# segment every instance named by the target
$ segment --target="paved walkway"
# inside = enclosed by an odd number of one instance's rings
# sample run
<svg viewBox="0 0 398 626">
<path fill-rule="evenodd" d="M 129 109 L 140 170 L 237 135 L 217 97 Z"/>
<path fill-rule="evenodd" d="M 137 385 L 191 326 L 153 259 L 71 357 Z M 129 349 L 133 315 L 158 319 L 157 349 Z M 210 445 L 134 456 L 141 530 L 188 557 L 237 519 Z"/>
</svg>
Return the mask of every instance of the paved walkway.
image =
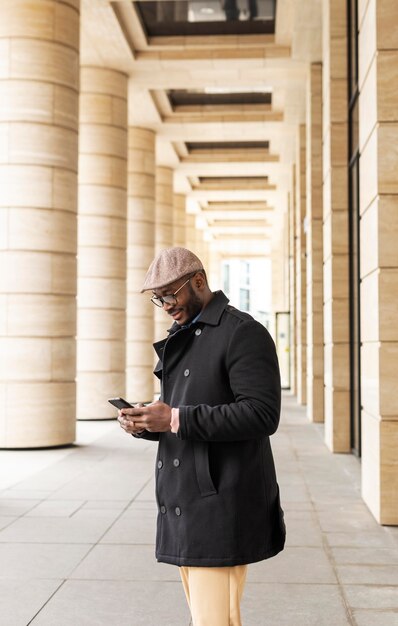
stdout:
<svg viewBox="0 0 398 626">
<path fill-rule="evenodd" d="M 190 620 L 176 567 L 155 563 L 153 544 L 155 525 L 153 470 L 156 444 L 135 440 L 123 433 L 114 421 L 80 423 L 78 427 L 78 445 L 70 448 L 42 451 L 0 451 L 0 625 L 8 626 L 189 626 Z M 376 523 L 361 500 L 359 492 L 360 464 L 351 455 L 330 455 L 322 441 L 322 428 L 307 423 L 303 409 L 297 406 L 293 397 L 285 396 L 281 428 L 272 439 L 288 530 L 287 549 L 274 559 L 251 566 L 243 603 L 243 626 L 398 626 L 398 528 L 383 528 Z"/>
</svg>

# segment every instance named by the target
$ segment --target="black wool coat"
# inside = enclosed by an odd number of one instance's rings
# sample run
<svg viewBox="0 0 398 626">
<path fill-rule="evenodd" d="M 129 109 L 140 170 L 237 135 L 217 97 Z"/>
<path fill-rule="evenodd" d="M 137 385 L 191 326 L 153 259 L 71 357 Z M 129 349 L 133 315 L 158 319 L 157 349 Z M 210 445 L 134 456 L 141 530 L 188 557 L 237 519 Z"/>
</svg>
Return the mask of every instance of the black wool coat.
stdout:
<svg viewBox="0 0 398 626">
<path fill-rule="evenodd" d="M 168 338 L 153 345 L 160 359 L 154 372 L 162 381 L 161 400 L 173 407 L 179 407 L 180 425 L 178 433 L 143 433 L 141 437 L 159 441 L 156 469 L 156 494 L 158 509 L 156 556 L 158 561 L 183 566 L 229 566 L 252 563 L 274 556 L 284 548 L 285 529 L 269 436 L 277 430 L 280 413 L 280 378 L 275 346 L 267 330 L 250 316 L 229 305 L 226 296 L 219 290 L 204 309 L 197 322 L 184 329 L 175 323 L 169 332 Z"/>
</svg>

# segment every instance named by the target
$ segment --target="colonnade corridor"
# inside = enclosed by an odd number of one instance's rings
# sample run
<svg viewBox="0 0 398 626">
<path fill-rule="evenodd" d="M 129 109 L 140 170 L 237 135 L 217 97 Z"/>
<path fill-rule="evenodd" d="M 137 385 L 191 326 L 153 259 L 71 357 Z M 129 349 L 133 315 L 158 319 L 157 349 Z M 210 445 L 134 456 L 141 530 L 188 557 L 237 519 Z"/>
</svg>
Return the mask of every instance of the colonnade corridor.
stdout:
<svg viewBox="0 0 398 626">
<path fill-rule="evenodd" d="M 176 567 L 155 563 L 154 544 L 156 508 L 153 479 L 156 443 L 136 440 L 124 433 L 116 421 L 83 421 L 78 423 L 77 441 L 74 447 L 34 451 L 0 451 L 0 624 L 8 626 L 189 626 L 190 618 Z M 287 527 L 287 547 L 278 557 L 251 566 L 242 606 L 244 626 L 395 626 L 398 622 L 398 528 L 379 526 L 360 497 L 360 467 L 354 456 L 342 454 L 331 455 L 323 441 L 323 426 L 309 423 L 294 396 L 287 393 L 284 397 L 281 424 L 272 441 Z"/>
<path fill-rule="evenodd" d="M 153 483 L 156 445 L 126 436 L 115 419 L 117 412 L 106 399 L 118 395 L 132 402 L 151 402 L 161 391 L 154 370 L 153 343 L 163 338 L 171 320 L 140 291 L 149 264 L 162 249 L 176 246 L 190 249 L 201 259 L 212 291 L 223 290 L 232 305 L 250 314 L 268 329 L 277 347 L 284 398 L 281 426 L 272 440 L 288 531 L 286 550 L 273 559 L 251 566 L 243 603 L 243 626 L 398 626 L 398 128 L 398 0 L 0 0 L 0 626 L 189 626 L 190 620 L 177 569 L 154 561 L 156 505 Z"/>
</svg>

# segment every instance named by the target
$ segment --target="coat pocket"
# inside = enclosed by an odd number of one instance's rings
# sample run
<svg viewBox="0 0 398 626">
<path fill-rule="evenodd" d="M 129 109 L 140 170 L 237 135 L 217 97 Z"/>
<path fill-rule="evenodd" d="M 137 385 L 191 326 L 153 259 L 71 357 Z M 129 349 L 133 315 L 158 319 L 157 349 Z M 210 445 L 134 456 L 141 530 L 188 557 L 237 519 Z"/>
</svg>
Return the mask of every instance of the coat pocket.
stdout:
<svg viewBox="0 0 398 626">
<path fill-rule="evenodd" d="M 209 467 L 209 448 L 207 442 L 193 442 L 193 446 L 195 465 L 196 475 L 199 488 L 202 497 L 206 497 L 217 493 L 217 491 L 212 480 Z"/>
</svg>

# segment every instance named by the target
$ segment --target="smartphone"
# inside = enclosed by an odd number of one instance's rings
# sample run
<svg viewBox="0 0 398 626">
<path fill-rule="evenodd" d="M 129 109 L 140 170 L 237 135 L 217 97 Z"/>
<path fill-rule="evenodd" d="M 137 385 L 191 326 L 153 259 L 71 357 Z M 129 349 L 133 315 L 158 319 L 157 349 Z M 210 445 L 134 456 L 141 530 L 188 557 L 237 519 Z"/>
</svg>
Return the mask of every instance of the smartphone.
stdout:
<svg viewBox="0 0 398 626">
<path fill-rule="evenodd" d="M 125 399 L 118 397 L 114 398 L 111 398 L 107 401 L 112 404 L 114 406 L 119 409 L 128 408 L 133 408 L 133 405 L 128 402 Z"/>
</svg>

